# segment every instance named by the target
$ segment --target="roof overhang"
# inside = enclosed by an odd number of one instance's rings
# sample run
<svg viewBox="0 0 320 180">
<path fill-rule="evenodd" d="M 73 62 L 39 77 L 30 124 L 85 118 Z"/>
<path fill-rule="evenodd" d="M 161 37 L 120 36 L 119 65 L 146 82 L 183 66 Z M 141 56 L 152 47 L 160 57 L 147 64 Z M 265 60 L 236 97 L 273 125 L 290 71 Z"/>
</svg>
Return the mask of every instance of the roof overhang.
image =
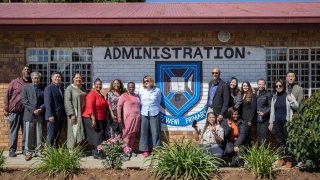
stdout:
<svg viewBox="0 0 320 180">
<path fill-rule="evenodd" d="M 52 31 L 57 30 L 112 30 L 116 29 L 127 30 L 154 30 L 161 29 L 166 30 L 179 29 L 183 30 L 204 29 L 216 30 L 223 29 L 308 29 L 320 29 L 320 3 L 100 3 L 54 4 L 44 4 L 40 3 L 34 4 L 30 3 L 24 4 L 16 3 L 6 4 L 2 3 L 0 6 L 0 31 L 15 30 L 48 30 Z"/>
</svg>

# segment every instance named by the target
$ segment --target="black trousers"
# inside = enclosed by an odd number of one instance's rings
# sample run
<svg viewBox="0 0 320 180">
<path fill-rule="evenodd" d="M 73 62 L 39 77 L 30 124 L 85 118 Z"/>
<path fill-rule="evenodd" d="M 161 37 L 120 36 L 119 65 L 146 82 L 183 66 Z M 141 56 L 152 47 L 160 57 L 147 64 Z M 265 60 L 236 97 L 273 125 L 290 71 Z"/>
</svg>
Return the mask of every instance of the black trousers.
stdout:
<svg viewBox="0 0 320 180">
<path fill-rule="evenodd" d="M 257 132 L 258 140 L 259 144 L 261 144 L 265 143 L 266 146 L 268 142 L 269 132 L 269 128 L 268 130 L 269 123 L 268 121 L 264 121 L 262 122 L 257 122 Z"/>
<path fill-rule="evenodd" d="M 292 159 L 292 154 L 288 149 L 286 142 L 288 137 L 288 133 L 286 128 L 285 125 L 288 122 L 286 121 L 277 121 L 277 120 L 273 122 L 273 132 L 274 132 L 277 144 L 277 146 L 283 148 L 283 155 L 288 159 Z"/>
<path fill-rule="evenodd" d="M 224 153 L 224 155 L 230 157 L 234 156 L 235 152 L 234 151 L 234 143 L 232 142 L 227 142 Z"/>
<path fill-rule="evenodd" d="M 278 147 L 285 147 L 287 138 L 288 138 L 288 133 L 285 127 L 286 121 L 274 121 L 273 124 L 273 131 L 275 135 L 276 140 Z"/>
</svg>

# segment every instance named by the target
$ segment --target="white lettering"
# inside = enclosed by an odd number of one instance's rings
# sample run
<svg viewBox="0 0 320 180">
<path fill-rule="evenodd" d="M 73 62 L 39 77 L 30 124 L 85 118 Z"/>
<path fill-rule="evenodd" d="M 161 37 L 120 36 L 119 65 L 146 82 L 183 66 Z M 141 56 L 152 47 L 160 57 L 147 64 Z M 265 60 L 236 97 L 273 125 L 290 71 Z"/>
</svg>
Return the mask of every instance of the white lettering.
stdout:
<svg viewBox="0 0 320 180">
<path fill-rule="evenodd" d="M 171 118 L 167 117 L 165 118 L 166 120 L 165 119 L 166 124 L 179 125 L 179 119 L 175 118 Z"/>
<path fill-rule="evenodd" d="M 187 124 L 191 124 L 195 119 L 197 121 L 202 119 L 206 117 L 206 112 L 205 111 L 201 111 L 201 112 L 190 116 L 186 118 L 185 117 L 186 123 Z"/>
</svg>

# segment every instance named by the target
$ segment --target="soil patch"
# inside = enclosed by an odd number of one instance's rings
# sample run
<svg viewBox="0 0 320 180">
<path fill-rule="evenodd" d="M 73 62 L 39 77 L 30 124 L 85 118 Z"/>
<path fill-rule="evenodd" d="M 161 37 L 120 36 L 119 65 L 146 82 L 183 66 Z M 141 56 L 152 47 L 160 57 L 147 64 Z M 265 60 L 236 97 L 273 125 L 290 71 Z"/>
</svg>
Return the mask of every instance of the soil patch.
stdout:
<svg viewBox="0 0 320 180">
<path fill-rule="evenodd" d="M 142 180 L 151 180 L 155 179 L 149 170 L 133 170 L 129 169 L 123 170 L 117 170 L 95 169 L 81 169 L 80 172 L 68 178 L 68 179 L 81 180 Z M 23 179 L 23 178 L 32 180 L 37 179 L 51 179 L 58 180 L 63 179 L 62 176 L 57 175 L 52 178 L 47 177 L 44 173 L 39 174 L 30 176 L 26 175 L 30 172 L 26 169 L 6 169 L 5 171 L 0 173 L 0 179 L 11 180 Z M 293 180 L 291 179 L 300 180 L 318 180 L 320 176 L 320 172 L 311 172 L 301 171 L 295 168 L 288 170 L 279 170 L 276 174 L 276 179 L 285 180 Z M 222 170 L 216 174 L 212 174 L 211 179 L 219 179 L 226 180 L 243 179 L 250 180 L 250 179 L 254 180 L 255 178 L 249 171 L 240 169 L 232 169 L 228 170 Z"/>
</svg>

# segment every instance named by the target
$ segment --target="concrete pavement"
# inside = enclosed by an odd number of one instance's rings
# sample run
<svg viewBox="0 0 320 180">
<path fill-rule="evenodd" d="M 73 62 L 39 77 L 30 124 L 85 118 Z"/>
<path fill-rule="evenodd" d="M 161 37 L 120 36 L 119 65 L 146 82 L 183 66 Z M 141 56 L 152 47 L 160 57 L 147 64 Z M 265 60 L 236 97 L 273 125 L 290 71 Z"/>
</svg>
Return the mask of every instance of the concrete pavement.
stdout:
<svg viewBox="0 0 320 180">
<path fill-rule="evenodd" d="M 20 153 L 15 157 L 10 157 L 8 156 L 9 152 L 8 151 L 4 151 L 3 155 L 7 158 L 6 161 L 5 168 L 31 168 L 37 164 L 38 162 L 39 164 L 39 158 L 35 157 L 33 159 L 29 161 L 25 161 L 25 156 Z M 150 161 L 146 161 L 142 154 L 138 154 L 137 157 L 133 157 L 128 161 L 124 161 L 122 168 L 123 169 L 146 169 L 150 166 Z M 102 160 L 94 159 L 93 156 L 88 156 L 81 158 L 80 167 L 80 168 L 91 169 L 104 168 L 103 163 L 102 165 Z M 240 171 L 245 169 L 243 168 L 236 167 L 238 168 L 230 167 L 223 167 L 219 169 L 222 171 Z M 286 170 L 290 170 L 291 169 L 281 167 L 276 169 Z"/>
<path fill-rule="evenodd" d="M 7 157 L 6 158 L 6 162 L 5 167 L 10 168 L 29 168 L 35 166 L 38 162 L 39 164 L 39 158 L 37 157 L 32 158 L 30 161 L 26 161 L 24 155 L 20 153 L 21 154 L 18 153 L 16 157 L 10 157 L 8 156 L 9 152 L 8 151 L 4 151 L 3 156 Z M 122 168 L 123 169 L 128 169 L 126 168 L 135 169 L 143 169 L 147 168 L 150 164 L 150 162 L 146 162 L 144 156 L 143 158 L 142 154 L 138 154 L 137 157 L 133 157 L 128 161 L 124 161 Z M 94 159 L 93 156 L 88 156 L 81 158 L 80 167 L 88 169 L 93 168 L 104 168 L 102 162 L 102 160 Z"/>
</svg>

